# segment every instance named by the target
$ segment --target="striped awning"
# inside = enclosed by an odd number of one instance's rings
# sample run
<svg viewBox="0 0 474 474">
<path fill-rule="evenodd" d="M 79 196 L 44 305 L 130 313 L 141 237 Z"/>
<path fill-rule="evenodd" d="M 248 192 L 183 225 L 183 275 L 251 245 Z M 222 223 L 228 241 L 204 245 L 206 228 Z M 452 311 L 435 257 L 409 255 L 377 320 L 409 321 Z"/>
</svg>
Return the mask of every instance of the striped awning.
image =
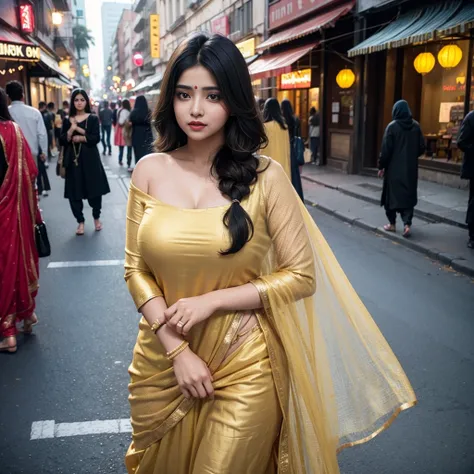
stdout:
<svg viewBox="0 0 474 474">
<path fill-rule="evenodd" d="M 453 18 L 436 31 L 438 35 L 443 36 L 454 34 L 460 34 L 468 32 L 470 29 L 474 28 L 474 2 L 471 1 L 467 4 L 463 5 Z"/>
<path fill-rule="evenodd" d="M 462 0 L 457 0 L 442 4 L 430 6 L 431 7 L 412 10 L 403 14 L 397 19 L 386 27 L 349 51 L 348 54 L 351 57 L 403 46 L 410 44 L 414 44 L 426 42 L 435 39 L 437 32 L 452 20 L 462 8 Z"/>
</svg>

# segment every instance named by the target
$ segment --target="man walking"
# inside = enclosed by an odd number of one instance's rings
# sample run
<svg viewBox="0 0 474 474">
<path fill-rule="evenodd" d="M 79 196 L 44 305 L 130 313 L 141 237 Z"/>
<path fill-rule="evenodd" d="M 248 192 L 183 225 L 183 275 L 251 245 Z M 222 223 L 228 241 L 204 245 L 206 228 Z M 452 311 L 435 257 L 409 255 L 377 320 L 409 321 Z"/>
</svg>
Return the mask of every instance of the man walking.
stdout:
<svg viewBox="0 0 474 474">
<path fill-rule="evenodd" d="M 38 189 L 38 193 L 47 196 L 50 189 L 50 185 L 45 165 L 46 157 L 45 153 L 48 148 L 48 136 L 41 113 L 34 108 L 24 104 L 24 92 L 23 85 L 17 81 L 10 81 L 6 86 L 6 92 L 12 102 L 9 109 L 11 115 L 15 121 L 20 127 L 30 147 L 32 154 L 37 157 L 38 173 L 37 183 Z"/>
<path fill-rule="evenodd" d="M 47 156 L 49 162 L 52 156 L 53 136 L 53 123 L 54 121 L 51 113 L 48 111 L 46 102 L 42 101 L 39 104 L 39 110 L 43 118 L 44 123 L 47 133 L 48 141 L 48 145 Z"/>
<path fill-rule="evenodd" d="M 99 113 L 99 117 L 102 129 L 102 137 L 103 155 L 106 155 L 106 149 L 107 147 L 109 152 L 108 154 L 111 155 L 111 143 L 110 138 L 111 134 L 113 111 L 109 107 L 108 101 L 104 101 L 103 105 L 103 109 Z"/>
<path fill-rule="evenodd" d="M 474 111 L 471 111 L 465 118 L 461 126 L 458 138 L 457 146 L 464 152 L 464 157 L 461 172 L 461 178 L 466 179 L 470 181 L 468 207 L 467 209 L 466 222 L 468 226 L 469 234 L 469 239 L 467 245 L 469 248 L 474 249 Z"/>
</svg>

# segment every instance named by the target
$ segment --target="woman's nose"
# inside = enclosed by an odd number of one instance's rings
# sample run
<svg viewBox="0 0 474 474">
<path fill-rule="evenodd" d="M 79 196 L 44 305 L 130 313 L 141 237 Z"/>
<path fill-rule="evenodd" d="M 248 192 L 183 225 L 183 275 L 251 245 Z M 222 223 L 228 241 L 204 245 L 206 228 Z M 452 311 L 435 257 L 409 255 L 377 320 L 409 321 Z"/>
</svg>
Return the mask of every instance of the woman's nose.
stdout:
<svg viewBox="0 0 474 474">
<path fill-rule="evenodd" d="M 203 115 L 202 107 L 202 103 L 200 99 L 198 98 L 194 98 L 191 105 L 191 115 L 194 117 L 198 117 Z"/>
</svg>

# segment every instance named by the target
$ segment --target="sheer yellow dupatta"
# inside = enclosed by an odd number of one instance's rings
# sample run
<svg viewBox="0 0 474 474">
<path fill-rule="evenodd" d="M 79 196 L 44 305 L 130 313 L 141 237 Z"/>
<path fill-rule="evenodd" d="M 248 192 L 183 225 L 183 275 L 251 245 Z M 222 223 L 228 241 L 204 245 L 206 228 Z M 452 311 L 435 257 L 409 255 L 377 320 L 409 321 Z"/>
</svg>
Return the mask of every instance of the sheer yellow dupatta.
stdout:
<svg viewBox="0 0 474 474">
<path fill-rule="evenodd" d="M 279 473 L 304 474 L 338 474 L 337 452 L 344 448 L 368 441 L 388 426 L 400 412 L 416 404 L 416 396 L 398 360 L 350 283 L 322 234 L 291 186 L 287 177 L 281 172 L 272 174 L 271 182 L 263 177 L 263 197 L 266 207 L 273 206 L 273 219 L 288 223 L 294 229 L 300 221 L 306 232 L 287 231 L 289 237 L 285 245 L 295 247 L 311 244 L 316 284 L 314 296 L 297 301 L 294 270 L 289 271 L 276 261 L 286 252 L 281 239 L 275 240 L 267 259 L 267 274 L 254 281 L 264 303 L 265 314 L 260 319 L 266 335 L 275 380 L 284 416 L 280 445 Z"/>
</svg>

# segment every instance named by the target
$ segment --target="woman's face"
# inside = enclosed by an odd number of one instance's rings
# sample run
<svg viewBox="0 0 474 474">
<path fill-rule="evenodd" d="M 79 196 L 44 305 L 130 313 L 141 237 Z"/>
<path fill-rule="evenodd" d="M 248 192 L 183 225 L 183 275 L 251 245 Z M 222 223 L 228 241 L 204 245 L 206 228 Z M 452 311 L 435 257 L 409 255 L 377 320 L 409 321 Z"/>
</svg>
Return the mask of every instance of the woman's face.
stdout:
<svg viewBox="0 0 474 474">
<path fill-rule="evenodd" d="M 190 139 L 198 141 L 204 140 L 224 131 L 224 126 L 229 117 L 229 112 L 223 100 L 215 79 L 213 75 L 203 66 L 198 65 L 186 70 L 178 80 L 175 93 L 174 102 L 174 110 L 177 121 L 180 127 L 188 137 Z"/>
<path fill-rule="evenodd" d="M 83 95 L 78 93 L 74 100 L 74 104 L 77 111 L 80 112 L 84 111 L 86 106 L 86 101 Z"/>
</svg>

